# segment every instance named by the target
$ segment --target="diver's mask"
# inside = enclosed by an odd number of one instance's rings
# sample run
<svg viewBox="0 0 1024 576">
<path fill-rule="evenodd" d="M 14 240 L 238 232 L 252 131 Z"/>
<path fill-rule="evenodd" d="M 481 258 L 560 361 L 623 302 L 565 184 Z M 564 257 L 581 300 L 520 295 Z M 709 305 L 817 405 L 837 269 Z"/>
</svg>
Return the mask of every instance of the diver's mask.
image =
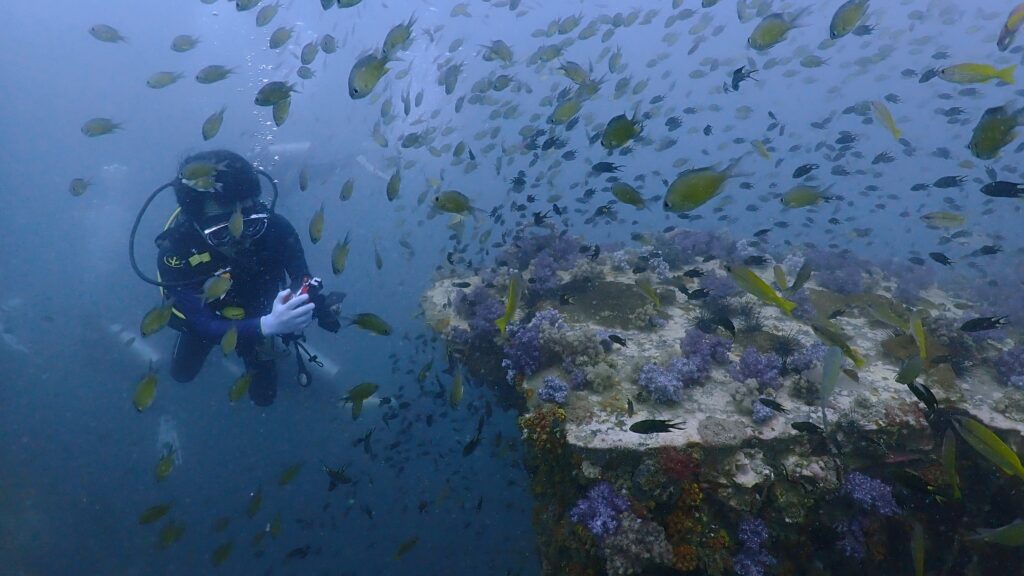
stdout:
<svg viewBox="0 0 1024 576">
<path fill-rule="evenodd" d="M 225 221 L 221 218 L 211 219 L 203 223 L 196 223 L 197 228 L 211 246 L 218 248 L 229 246 L 233 241 L 246 242 L 254 240 L 262 235 L 267 227 L 269 216 L 269 208 L 261 202 L 248 209 L 249 214 L 243 216 L 241 232 L 237 240 L 230 230 L 229 221 Z"/>
</svg>

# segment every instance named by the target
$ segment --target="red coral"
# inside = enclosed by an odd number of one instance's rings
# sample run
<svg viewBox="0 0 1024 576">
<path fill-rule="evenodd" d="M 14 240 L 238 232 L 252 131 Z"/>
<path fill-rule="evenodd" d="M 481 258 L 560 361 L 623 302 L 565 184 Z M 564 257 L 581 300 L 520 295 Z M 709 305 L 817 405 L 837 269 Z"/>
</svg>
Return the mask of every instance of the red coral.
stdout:
<svg viewBox="0 0 1024 576">
<path fill-rule="evenodd" d="M 690 453 L 681 451 L 672 447 L 663 447 L 659 453 L 659 463 L 665 475 L 673 479 L 682 482 L 692 481 L 698 474 L 700 467 L 700 462 L 697 457 Z"/>
</svg>

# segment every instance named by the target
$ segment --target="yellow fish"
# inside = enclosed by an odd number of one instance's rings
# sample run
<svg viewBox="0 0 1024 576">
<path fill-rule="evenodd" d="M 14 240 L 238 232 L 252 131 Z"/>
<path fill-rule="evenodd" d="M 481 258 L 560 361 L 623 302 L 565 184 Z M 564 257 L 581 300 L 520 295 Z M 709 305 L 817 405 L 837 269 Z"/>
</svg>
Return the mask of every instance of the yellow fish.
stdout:
<svg viewBox="0 0 1024 576">
<path fill-rule="evenodd" d="M 322 202 L 320 207 L 314 214 L 310 221 L 308 228 L 310 240 L 314 244 L 318 243 L 322 238 L 324 223 L 324 203 Z"/>
<path fill-rule="evenodd" d="M 155 478 L 159 482 L 164 480 L 170 474 L 174 467 L 175 461 L 175 449 L 171 446 L 160 459 L 157 464 L 154 471 Z"/>
<path fill-rule="evenodd" d="M 141 413 L 153 403 L 155 397 L 157 386 L 157 378 L 156 373 L 151 365 L 148 371 L 141 381 L 137 385 L 132 400 L 133 405 L 137 411 Z"/>
<path fill-rule="evenodd" d="M 970 63 L 964 63 L 943 68 L 938 71 L 938 76 L 944 80 L 952 83 L 967 84 L 982 83 L 997 79 L 1008 84 L 1015 84 L 1014 74 L 1018 65 L 1012 65 L 1002 69 L 998 69 L 990 65 Z"/>
<path fill-rule="evenodd" d="M 332 252 L 332 271 L 334 275 L 340 275 L 345 269 L 350 248 L 350 233 L 347 233 L 343 241 L 337 242 Z"/>
<path fill-rule="evenodd" d="M 494 321 L 501 335 L 505 334 L 508 324 L 512 321 L 515 316 L 521 294 L 522 282 L 522 278 L 520 274 L 516 273 L 509 278 L 508 293 L 504 314 Z"/>
<path fill-rule="evenodd" d="M 1000 32 L 997 42 L 997 47 L 1000 52 L 1005 52 L 1013 42 L 1016 34 L 1019 29 L 1024 22 L 1024 2 L 1013 8 L 1009 14 L 1005 23 Z"/>
<path fill-rule="evenodd" d="M 876 117 L 886 128 L 893 136 L 898 141 L 901 137 L 902 132 L 897 126 L 895 121 L 890 111 L 884 102 L 880 101 L 872 101 L 871 105 Z"/>
<path fill-rule="evenodd" d="M 229 274 L 224 273 L 210 277 L 203 285 L 203 292 L 204 304 L 220 298 L 226 294 L 232 285 L 232 280 Z"/>
<path fill-rule="evenodd" d="M 140 332 L 143 337 L 147 337 L 157 332 L 165 327 L 171 318 L 172 312 L 172 302 L 167 302 L 149 310 L 145 315 L 140 324 Z"/>
<path fill-rule="evenodd" d="M 246 372 L 237 378 L 230 388 L 228 394 L 229 402 L 233 404 L 238 401 L 247 393 L 252 381 L 252 375 L 250 372 Z"/>
<path fill-rule="evenodd" d="M 729 274 L 740 288 L 764 302 L 779 308 L 790 317 L 797 304 L 782 297 L 768 284 L 749 268 L 738 265 L 725 267 Z"/>
<path fill-rule="evenodd" d="M 228 355 L 235 351 L 237 343 L 238 335 L 237 326 L 232 325 L 224 334 L 221 339 L 220 344 L 221 349 L 224 356 Z"/>
</svg>

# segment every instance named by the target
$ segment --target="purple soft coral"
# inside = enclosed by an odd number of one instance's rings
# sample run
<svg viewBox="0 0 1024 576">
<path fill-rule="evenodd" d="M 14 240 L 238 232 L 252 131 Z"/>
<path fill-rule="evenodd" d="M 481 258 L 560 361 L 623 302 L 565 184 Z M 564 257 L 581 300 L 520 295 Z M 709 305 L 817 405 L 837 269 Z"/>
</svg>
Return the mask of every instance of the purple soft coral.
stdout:
<svg viewBox="0 0 1024 576">
<path fill-rule="evenodd" d="M 869 269 L 871 264 L 865 260 L 859 258 L 848 252 L 832 251 L 820 249 L 812 249 L 805 254 L 805 260 L 815 272 L 814 279 L 821 288 L 840 294 L 850 294 L 863 292 L 865 288 L 865 271 Z"/>
<path fill-rule="evenodd" d="M 843 494 L 849 497 L 863 510 L 874 512 L 886 516 L 895 516 L 901 512 L 893 496 L 891 487 L 883 482 L 865 475 L 859 472 L 852 472 L 846 475 L 842 489 Z"/>
<path fill-rule="evenodd" d="M 637 385 L 654 400 L 661 403 L 675 403 L 681 400 L 683 388 L 683 383 L 667 370 L 661 368 L 655 364 L 649 363 L 642 367 L 637 378 Z"/>
<path fill-rule="evenodd" d="M 743 352 L 738 362 L 730 367 L 729 371 L 734 380 L 741 382 L 751 379 L 756 381 L 761 392 L 767 389 L 778 389 L 781 385 L 781 372 L 783 364 L 782 358 L 773 353 L 762 354 L 752 347 L 748 347 Z"/>
<path fill-rule="evenodd" d="M 733 569 L 741 576 L 763 576 L 767 567 L 775 564 L 777 560 L 764 550 L 764 546 L 769 536 L 767 526 L 762 520 L 755 518 L 748 518 L 741 521 L 738 532 L 738 537 L 742 545 L 740 552 L 733 559 Z"/>
<path fill-rule="evenodd" d="M 454 299 L 454 309 L 459 316 L 467 320 L 469 331 L 468 339 L 470 343 L 479 343 L 492 340 L 500 333 L 495 322 L 504 312 L 504 305 L 483 286 L 477 286 L 471 292 L 459 291 Z"/>
<path fill-rule="evenodd" d="M 560 405 L 564 405 L 567 400 L 569 388 L 568 384 L 559 378 L 552 376 L 548 376 L 543 379 L 543 384 L 538 392 L 539 399 L 543 401 Z"/>
<path fill-rule="evenodd" d="M 998 374 L 1009 387 L 1024 389 L 1024 346 L 1019 345 L 1001 353 L 996 359 L 994 364 Z"/>
<path fill-rule="evenodd" d="M 615 533 L 619 525 L 619 518 L 622 513 L 629 509 L 629 502 L 626 497 L 618 493 L 609 482 L 600 482 L 592 487 L 584 498 L 579 500 L 570 513 L 571 520 L 578 524 L 583 524 L 596 538 L 601 539 Z"/>
<path fill-rule="evenodd" d="M 686 358 L 697 359 L 707 362 L 713 362 L 721 364 L 728 362 L 732 344 L 730 340 L 715 336 L 706 334 L 695 328 L 690 328 L 682 340 L 680 345 L 682 353 Z"/>
</svg>

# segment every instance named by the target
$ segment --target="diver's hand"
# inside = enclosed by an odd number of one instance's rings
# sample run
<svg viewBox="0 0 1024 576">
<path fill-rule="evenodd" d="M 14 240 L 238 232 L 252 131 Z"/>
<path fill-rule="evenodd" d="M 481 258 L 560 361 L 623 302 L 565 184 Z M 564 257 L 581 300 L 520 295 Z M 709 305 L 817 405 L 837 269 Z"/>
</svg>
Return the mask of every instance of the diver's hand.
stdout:
<svg viewBox="0 0 1024 576">
<path fill-rule="evenodd" d="M 309 295 L 303 294 L 290 298 L 292 292 L 287 289 L 278 293 L 273 304 L 272 312 L 260 318 L 260 324 L 261 332 L 266 336 L 273 336 L 300 332 L 312 322 L 315 305 L 309 301 Z"/>
</svg>

